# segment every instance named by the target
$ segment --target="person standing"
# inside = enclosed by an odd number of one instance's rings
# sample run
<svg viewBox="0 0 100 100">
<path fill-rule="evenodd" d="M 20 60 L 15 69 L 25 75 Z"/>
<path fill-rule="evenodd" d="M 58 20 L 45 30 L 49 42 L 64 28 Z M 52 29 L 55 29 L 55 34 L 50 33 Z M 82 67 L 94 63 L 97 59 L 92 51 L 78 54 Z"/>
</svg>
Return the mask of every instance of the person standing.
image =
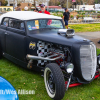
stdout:
<svg viewBox="0 0 100 100">
<path fill-rule="evenodd" d="M 35 7 L 34 12 L 39 12 L 38 8 L 36 8 Z"/>
<path fill-rule="evenodd" d="M 20 9 L 21 4 L 17 4 L 17 8 L 16 11 L 21 11 L 21 7 Z"/>
<path fill-rule="evenodd" d="M 43 4 L 40 5 L 41 11 L 38 12 L 40 13 L 44 13 L 50 15 L 50 13 L 49 12 L 45 10 L 45 5 Z"/>
<path fill-rule="evenodd" d="M 65 8 L 65 12 L 63 13 L 63 17 L 65 24 L 65 28 L 66 26 L 68 30 L 68 21 L 70 17 L 70 14 L 67 8 Z"/>
</svg>

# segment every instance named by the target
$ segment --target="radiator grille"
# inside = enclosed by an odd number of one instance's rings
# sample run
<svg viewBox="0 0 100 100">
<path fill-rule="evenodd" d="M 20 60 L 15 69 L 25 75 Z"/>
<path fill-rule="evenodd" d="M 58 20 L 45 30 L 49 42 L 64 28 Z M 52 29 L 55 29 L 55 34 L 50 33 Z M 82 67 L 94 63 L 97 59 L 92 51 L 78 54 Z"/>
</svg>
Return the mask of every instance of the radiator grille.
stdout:
<svg viewBox="0 0 100 100">
<path fill-rule="evenodd" d="M 83 78 L 88 81 L 92 80 L 95 74 L 96 70 L 97 61 L 96 52 L 96 47 L 92 42 L 91 45 L 82 45 L 80 49 L 80 54 L 81 68 Z"/>
</svg>

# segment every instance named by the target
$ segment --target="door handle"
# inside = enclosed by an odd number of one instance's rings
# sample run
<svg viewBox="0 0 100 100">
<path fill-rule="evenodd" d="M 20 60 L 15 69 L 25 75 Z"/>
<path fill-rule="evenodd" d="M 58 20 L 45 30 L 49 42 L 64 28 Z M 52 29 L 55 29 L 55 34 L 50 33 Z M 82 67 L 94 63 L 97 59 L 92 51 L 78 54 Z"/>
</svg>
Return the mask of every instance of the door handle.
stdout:
<svg viewBox="0 0 100 100">
<path fill-rule="evenodd" d="M 6 32 L 5 33 L 6 35 L 10 35 Z"/>
</svg>

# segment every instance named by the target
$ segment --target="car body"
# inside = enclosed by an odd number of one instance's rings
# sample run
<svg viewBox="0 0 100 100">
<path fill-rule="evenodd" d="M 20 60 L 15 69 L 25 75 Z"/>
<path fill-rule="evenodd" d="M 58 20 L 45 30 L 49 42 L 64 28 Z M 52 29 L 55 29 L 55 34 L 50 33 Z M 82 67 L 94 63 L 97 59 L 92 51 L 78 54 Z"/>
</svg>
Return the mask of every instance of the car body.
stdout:
<svg viewBox="0 0 100 100">
<path fill-rule="evenodd" d="M 73 29 L 65 29 L 65 27 L 62 19 L 61 18 L 56 16 L 39 13 L 28 11 L 12 11 L 14 12 L 9 12 L 0 16 L 0 36 L 1 56 L 3 53 L 3 56 L 17 64 L 23 67 L 31 69 L 31 70 L 42 71 L 44 72 L 44 79 L 47 92 L 50 97 L 56 100 L 59 100 L 63 98 L 65 91 L 65 89 L 67 90 L 70 85 L 68 84 L 77 83 L 81 83 L 86 84 L 91 82 L 95 77 L 95 75 L 97 71 L 97 63 L 96 48 L 95 44 L 91 41 L 83 38 L 74 34 L 75 33 Z M 65 87 L 65 80 L 67 81 L 66 83 L 66 89 Z"/>
<path fill-rule="evenodd" d="M 19 100 L 18 95 L 15 89 L 14 88 L 7 80 L 0 76 L 0 99 L 3 100 Z"/>
</svg>

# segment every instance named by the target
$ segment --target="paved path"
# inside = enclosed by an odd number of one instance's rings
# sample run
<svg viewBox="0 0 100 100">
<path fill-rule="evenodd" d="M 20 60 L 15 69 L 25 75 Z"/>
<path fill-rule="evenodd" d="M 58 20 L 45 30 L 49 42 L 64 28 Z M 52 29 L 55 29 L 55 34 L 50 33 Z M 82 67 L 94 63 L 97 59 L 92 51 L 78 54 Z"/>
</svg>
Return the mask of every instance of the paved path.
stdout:
<svg viewBox="0 0 100 100">
<path fill-rule="evenodd" d="M 98 42 L 100 39 L 100 32 L 81 32 L 79 33 L 74 33 L 77 35 L 81 36 L 94 42 L 96 46 L 96 47 L 100 49 L 100 44 L 98 44 Z"/>
<path fill-rule="evenodd" d="M 100 32 L 81 32 L 79 33 L 75 33 L 75 34 L 83 37 L 87 39 L 91 39 L 89 40 L 93 39 L 97 39 L 100 38 Z"/>
<path fill-rule="evenodd" d="M 79 23 L 67 23 L 70 24 L 95 24 L 93 23 L 97 24 L 95 23 L 100 23 L 100 22 L 88 22 L 84 23 L 86 22 L 83 22 Z"/>
</svg>

